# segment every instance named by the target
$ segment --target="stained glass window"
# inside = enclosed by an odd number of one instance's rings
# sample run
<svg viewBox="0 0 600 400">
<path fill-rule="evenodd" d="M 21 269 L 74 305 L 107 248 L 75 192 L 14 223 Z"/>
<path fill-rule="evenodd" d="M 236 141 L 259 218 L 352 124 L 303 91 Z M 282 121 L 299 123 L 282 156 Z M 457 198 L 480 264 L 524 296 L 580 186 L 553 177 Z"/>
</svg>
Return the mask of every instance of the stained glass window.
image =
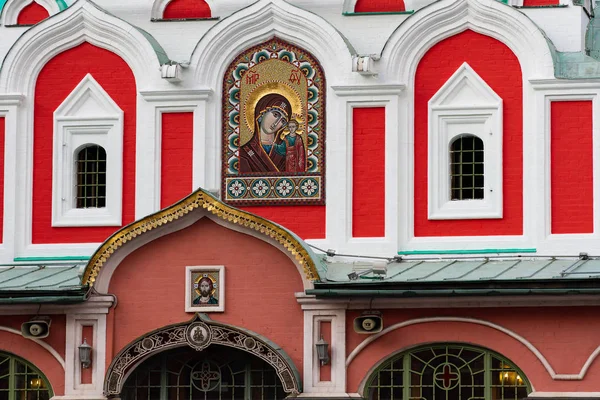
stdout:
<svg viewBox="0 0 600 400">
<path fill-rule="evenodd" d="M 459 345 L 440 345 L 423 347 L 395 356 L 383 363 L 368 380 L 365 391 L 366 397 L 370 400 L 490 400 L 517 400 L 526 398 L 530 389 L 529 383 L 521 371 L 509 361 L 497 354 L 487 350 Z"/>
<path fill-rule="evenodd" d="M 0 352 L 0 400 L 48 400 L 53 396 L 52 391 L 48 382 L 44 375 L 36 368 L 27 362 L 11 354 Z"/>
</svg>

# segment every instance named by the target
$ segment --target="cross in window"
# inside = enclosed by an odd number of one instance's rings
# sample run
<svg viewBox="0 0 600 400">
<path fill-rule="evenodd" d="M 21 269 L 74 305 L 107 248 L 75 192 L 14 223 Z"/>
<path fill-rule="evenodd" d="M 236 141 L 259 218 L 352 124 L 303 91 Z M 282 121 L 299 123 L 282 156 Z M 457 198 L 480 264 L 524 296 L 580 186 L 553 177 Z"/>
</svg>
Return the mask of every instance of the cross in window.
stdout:
<svg viewBox="0 0 600 400">
<path fill-rule="evenodd" d="M 435 376 L 436 381 L 442 381 L 442 388 L 446 390 L 450 388 L 453 382 L 459 379 L 459 374 L 452 372 L 453 367 L 449 364 L 445 364 L 443 367 L 443 372 L 438 372 Z"/>
</svg>

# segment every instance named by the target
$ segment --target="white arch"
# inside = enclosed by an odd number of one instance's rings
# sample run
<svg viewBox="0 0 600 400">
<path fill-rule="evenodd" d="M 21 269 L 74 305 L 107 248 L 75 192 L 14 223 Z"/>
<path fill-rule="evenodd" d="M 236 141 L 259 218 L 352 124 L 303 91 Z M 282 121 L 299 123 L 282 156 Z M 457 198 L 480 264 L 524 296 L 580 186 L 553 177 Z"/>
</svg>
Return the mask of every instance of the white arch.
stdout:
<svg viewBox="0 0 600 400">
<path fill-rule="evenodd" d="M 275 36 L 292 43 L 311 52 L 319 60 L 325 71 L 329 85 L 337 79 L 345 81 L 352 70 L 352 61 L 353 49 L 338 31 L 328 22 L 317 15 L 291 5 L 283 0 L 260 0 L 252 5 L 235 13 L 217 24 L 203 36 L 194 50 L 190 62 L 194 70 L 195 81 L 206 87 L 219 88 L 225 71 L 232 59 L 243 50 Z"/>
<path fill-rule="evenodd" d="M 155 0 L 152 7 L 151 14 L 151 20 L 158 20 L 163 19 L 164 11 L 167 5 L 174 0 Z M 215 12 L 215 7 L 219 4 L 215 4 L 215 0 L 204 0 L 210 8 L 211 12 L 211 17 L 213 18 L 217 16 Z"/>
<path fill-rule="evenodd" d="M 8 0 L 5 4 L 2 10 L 2 17 L 0 23 L 5 26 L 10 25 L 16 25 L 18 17 L 21 11 L 27 6 L 34 2 L 35 2 L 42 6 L 49 14 L 51 16 L 59 12 L 60 10 L 58 3 L 54 0 Z"/>
<path fill-rule="evenodd" d="M 505 44 L 515 53 L 521 64 L 524 79 L 554 79 L 554 69 L 551 45 L 540 29 L 524 14 L 513 8 L 495 0 L 442 0 L 434 3 L 413 15 L 400 25 L 388 40 L 382 52 L 380 70 L 385 79 L 403 82 L 411 82 L 414 77 L 417 66 L 424 54 L 435 44 L 448 37 L 469 29 L 494 38 Z"/>
<path fill-rule="evenodd" d="M 79 0 L 66 10 L 31 28 L 22 35 L 8 52 L 0 70 L 0 92 L 19 93 L 32 96 L 35 82 L 39 73 L 46 63 L 56 55 L 85 41 L 115 53 L 125 60 L 134 73 L 138 89 L 149 86 L 151 82 L 160 83 L 160 70 L 161 58 L 167 58 L 162 49 L 155 50 L 147 37 L 130 24 L 105 12 L 88 0 Z"/>
<path fill-rule="evenodd" d="M 529 341 L 515 332 L 500 325 L 487 321 L 473 318 L 453 317 L 429 317 L 423 318 L 413 319 L 391 325 L 380 332 L 365 339 L 349 354 L 346 360 L 346 366 L 347 368 L 357 355 L 370 344 L 385 335 L 395 330 L 414 325 L 439 322 L 457 322 L 474 324 L 488 327 L 494 329 L 507 335 L 521 343 L 531 351 L 543 365 L 553 380 L 582 380 L 586 374 L 593 361 L 597 358 L 600 353 L 600 346 L 597 347 L 590 355 L 582 367 L 579 373 L 575 374 L 557 374 L 542 353 Z"/>
<path fill-rule="evenodd" d="M 27 338 L 37 344 L 43 348 L 51 354 L 60 364 L 65 371 L 66 365 L 65 360 L 61 357 L 59 353 L 47 343 L 39 339 L 31 338 Z M 22 336 L 21 331 L 8 327 L 4 326 L 0 326 L 0 331 L 4 331 L 18 335 Z"/>
</svg>

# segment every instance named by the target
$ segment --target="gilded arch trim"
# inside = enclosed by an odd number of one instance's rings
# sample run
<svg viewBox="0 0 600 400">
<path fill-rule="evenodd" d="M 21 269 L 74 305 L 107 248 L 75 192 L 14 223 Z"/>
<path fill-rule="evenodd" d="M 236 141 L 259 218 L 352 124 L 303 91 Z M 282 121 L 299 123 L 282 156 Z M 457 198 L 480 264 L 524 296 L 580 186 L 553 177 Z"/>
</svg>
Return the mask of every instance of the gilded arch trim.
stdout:
<svg viewBox="0 0 600 400">
<path fill-rule="evenodd" d="M 211 345 L 219 345 L 239 349 L 249 353 L 263 360 L 274 368 L 282 383 L 285 392 L 294 395 L 299 394 L 302 390 L 299 372 L 288 355 L 280 347 L 258 334 L 248 330 L 212 321 L 207 315 L 198 313 L 191 321 L 167 326 L 148 333 L 140 337 L 121 350 L 112 362 L 108 369 L 104 385 L 104 395 L 108 397 L 118 397 L 129 374 L 143 361 L 152 355 L 174 348 L 188 346 L 195 350 L 200 351 Z"/>
<path fill-rule="evenodd" d="M 125 244 L 157 228 L 175 221 L 196 209 L 204 209 L 219 218 L 230 223 L 246 227 L 274 240 L 283 246 L 296 260 L 302 267 L 307 280 L 312 281 L 319 279 L 317 267 L 309 249 L 305 247 L 302 241 L 285 228 L 256 215 L 228 206 L 202 189 L 198 190 L 179 202 L 165 209 L 125 226 L 110 237 L 100 246 L 92 256 L 85 269 L 82 279 L 82 284 L 93 286 L 100 271 L 114 253 Z"/>
</svg>

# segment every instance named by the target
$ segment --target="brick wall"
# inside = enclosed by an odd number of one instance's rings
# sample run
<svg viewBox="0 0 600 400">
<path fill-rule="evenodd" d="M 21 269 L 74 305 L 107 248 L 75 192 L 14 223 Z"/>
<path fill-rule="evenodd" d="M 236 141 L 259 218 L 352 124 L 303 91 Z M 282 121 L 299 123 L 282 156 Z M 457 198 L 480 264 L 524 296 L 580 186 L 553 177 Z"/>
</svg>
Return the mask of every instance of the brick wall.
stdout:
<svg viewBox="0 0 600 400">
<path fill-rule="evenodd" d="M 34 1 L 22 9 L 18 16 L 17 21 L 17 25 L 32 25 L 37 23 L 49 17 L 48 11 L 43 7 Z"/>
<path fill-rule="evenodd" d="M 394 12 L 405 11 L 405 5 L 403 0 L 357 0 L 354 11 L 358 13 L 359 12 Z"/>
<path fill-rule="evenodd" d="M 551 103 L 551 232 L 556 234 L 577 233 L 593 233 L 593 146 L 592 123 L 592 101 L 561 101 Z"/>
<path fill-rule="evenodd" d="M 509 48 L 495 39 L 468 30 L 440 42 L 431 48 L 424 56 L 418 65 L 415 81 L 415 123 L 414 140 L 415 152 L 414 189 L 414 228 L 415 236 L 451 236 L 520 235 L 523 229 L 522 168 L 523 159 L 522 142 L 522 79 L 519 61 Z M 467 62 L 503 100 L 503 219 L 467 220 L 428 220 L 428 177 L 427 173 L 428 147 L 428 101 L 463 63 Z"/>
<path fill-rule="evenodd" d="M 162 113 L 161 158 L 161 208 L 164 208 L 175 203 L 188 195 L 192 192 L 193 130 L 193 113 L 189 112 L 183 113 Z"/>
<path fill-rule="evenodd" d="M 375 108 L 353 108 L 353 139 L 352 156 L 353 160 L 352 187 L 352 237 L 384 237 L 385 231 L 385 107 Z"/>
<path fill-rule="evenodd" d="M 181 19 L 204 18 L 211 18 L 211 9 L 205 0 L 174 0 L 169 2 L 163 13 L 163 19 Z"/>
</svg>

